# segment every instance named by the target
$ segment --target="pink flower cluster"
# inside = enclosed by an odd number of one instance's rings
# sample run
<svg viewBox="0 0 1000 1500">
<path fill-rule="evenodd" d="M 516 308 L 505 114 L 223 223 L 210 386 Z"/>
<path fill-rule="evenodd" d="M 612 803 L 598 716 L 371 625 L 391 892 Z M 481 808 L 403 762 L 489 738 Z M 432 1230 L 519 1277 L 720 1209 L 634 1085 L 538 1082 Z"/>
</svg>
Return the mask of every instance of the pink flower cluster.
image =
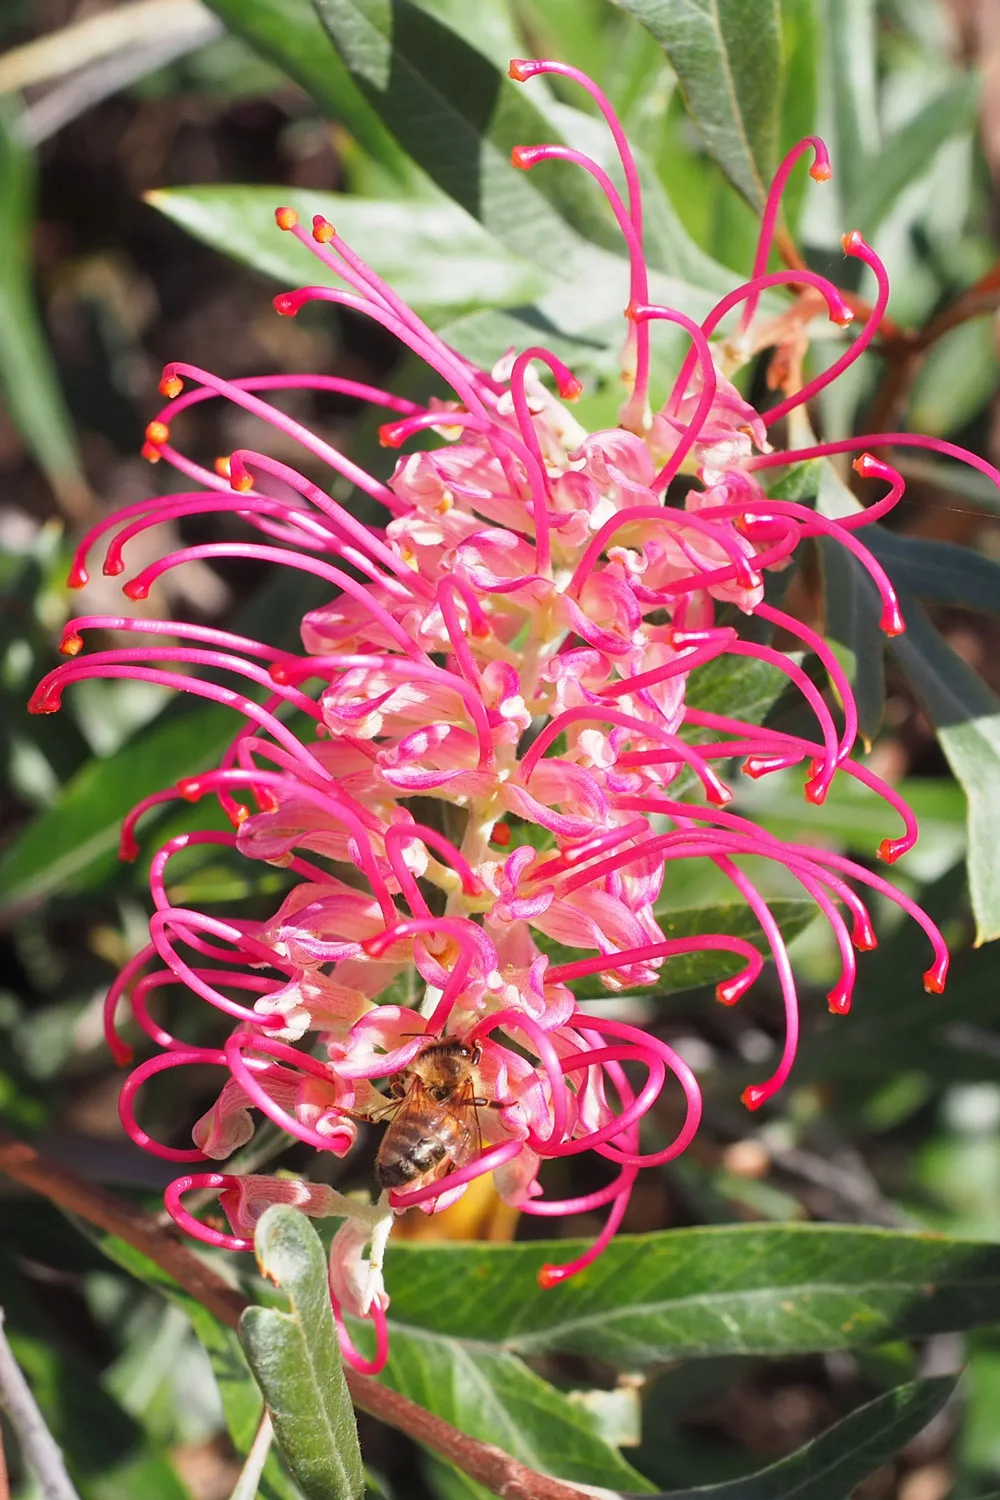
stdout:
<svg viewBox="0 0 1000 1500">
<path fill-rule="evenodd" d="M 848 680 L 824 639 L 765 600 L 764 580 L 808 537 L 835 536 L 868 571 L 881 596 L 886 633 L 905 628 L 892 585 L 857 533 L 899 500 L 901 476 L 865 452 L 854 467 L 888 486 L 876 505 L 840 521 L 765 494 L 763 473 L 808 457 L 863 447 L 859 440 L 776 451 L 767 433 L 857 359 L 876 331 L 889 294 L 882 263 L 856 232 L 843 245 L 874 272 L 879 291 L 861 333 L 819 378 L 801 381 L 807 324 L 821 306 L 841 325 L 852 315 L 838 288 L 812 271 L 765 271 L 783 187 L 797 159 L 811 149 L 814 179 L 830 175 L 824 146 L 811 137 L 787 156 L 768 199 L 754 272 L 701 323 L 649 301 L 637 170 L 620 124 L 600 89 L 574 69 L 550 62 L 515 62 L 512 78 L 559 72 L 588 91 L 614 135 L 626 187 L 624 199 L 597 163 L 560 145 L 516 149 L 513 162 L 527 171 L 555 158 L 579 163 L 604 189 L 628 247 L 631 283 L 626 360 L 629 392 L 618 429 L 587 433 L 565 407 L 582 388 L 560 359 L 539 346 L 506 355 L 490 373 L 475 367 L 427 327 L 321 217 L 307 230 L 287 207 L 276 218 L 337 280 L 276 297 L 283 316 L 319 300 L 365 313 L 429 365 L 454 394 L 425 406 L 342 377 L 289 375 L 227 381 L 185 364 L 168 366 L 161 387 L 167 403 L 147 431 L 146 457 L 171 463 L 193 488 L 129 506 L 91 531 L 78 548 L 69 582 L 84 585 L 88 552 L 113 527 L 103 571 L 121 574 L 127 542 L 158 522 L 230 512 L 254 530 L 257 540 L 186 545 L 144 568 L 123 589 L 142 600 L 158 576 L 193 559 L 246 558 L 312 574 L 329 586 L 330 601 L 303 618 L 301 656 L 203 624 L 86 615 L 67 626 L 61 649 L 75 658 L 89 629 L 134 633 L 146 643 L 95 652 L 50 672 L 31 699 L 35 712 L 57 710 L 65 687 L 92 675 L 147 680 L 231 706 L 244 721 L 217 768 L 146 798 L 126 819 L 121 853 L 136 856 L 135 823 L 148 808 L 173 797 L 217 796 L 234 828 L 172 837 L 152 858 L 150 938 L 108 992 L 107 1040 L 121 1063 L 132 1055 L 114 1028 L 120 1000 L 158 1050 L 133 1070 L 121 1093 L 121 1118 L 133 1141 L 186 1168 L 223 1161 L 254 1135 L 254 1110 L 320 1152 L 348 1153 L 362 1119 L 387 1103 L 376 1083 L 407 1070 L 433 1039 L 456 1038 L 473 1049 L 482 1149 L 368 1205 L 306 1181 L 194 1169 L 167 1190 L 168 1211 L 204 1243 L 249 1251 L 258 1214 L 276 1200 L 343 1221 L 331 1249 L 330 1287 L 346 1356 L 360 1370 L 378 1370 L 387 1356 L 382 1254 L 395 1214 L 414 1205 L 439 1211 L 484 1172 L 523 1213 L 555 1216 L 609 1209 L 604 1228 L 586 1254 L 542 1274 L 551 1285 L 592 1262 L 621 1222 L 638 1170 L 683 1153 L 700 1124 L 699 1084 L 683 1059 L 659 1038 L 577 1003 L 573 982 L 597 974 L 610 992 L 654 984 L 665 960 L 699 951 L 735 958 L 739 972 L 718 985 L 719 1000 L 733 1005 L 759 977 L 764 959 L 754 945 L 723 933 L 668 939 L 656 914 L 664 878 L 677 861 L 712 861 L 758 920 L 783 993 L 785 1040 L 775 1072 L 743 1095 L 755 1110 L 789 1077 L 799 1031 L 797 990 L 780 928 L 740 857 L 766 858 L 791 873 L 828 923 L 841 957 L 830 1009 L 848 1011 L 859 951 L 876 943 L 861 889 L 891 899 L 924 928 L 930 945 L 927 990 L 943 989 L 948 951 L 926 914 L 878 875 L 826 849 L 781 841 L 725 807 L 733 795 L 715 767 L 739 759 L 750 777 L 806 762 L 806 798 L 820 804 L 839 772 L 860 780 L 901 817 L 904 832 L 879 848 L 889 862 L 915 843 L 916 821 L 896 793 L 852 757 L 858 722 Z M 219 395 L 271 426 L 323 468 L 385 506 L 385 526 L 365 526 L 318 481 L 258 451 L 239 449 L 213 473 L 174 447 L 170 428 L 185 409 Z M 172 856 L 195 845 L 220 845 L 286 870 L 293 883 L 269 921 L 224 918 L 172 904 L 167 877 Z M 723 655 L 769 662 L 801 693 L 816 719 L 812 741 L 686 705 L 688 674 Z M 385 484 L 267 400 L 269 392 L 305 389 L 353 395 L 390 413 L 381 438 L 391 448 L 430 428 L 442 445 L 402 457 Z M 185 1149 L 153 1141 L 134 1118 L 135 1094 L 154 1073 L 206 1062 L 222 1070 L 224 1085 Z M 232 1032 L 215 1047 L 195 1046 L 167 1032 L 149 1009 L 153 992 L 179 984 L 231 1020 Z M 769 622 L 818 655 L 840 707 L 839 729 L 825 696 L 789 654 L 748 641 L 716 617 L 725 604 Z M 543 1162 L 585 1152 L 605 1157 L 616 1173 L 605 1187 L 567 1200 L 546 1199 L 538 1180 Z M 663 407 L 649 409 L 650 324 L 661 319 L 684 329 L 691 350 Z M 724 373 L 772 346 L 784 396 L 761 415 Z M 664 1093 L 682 1124 L 660 1150 L 641 1151 L 640 1124 Z M 217 1191 L 232 1232 L 199 1221 L 182 1201 L 193 1188 Z M 410 810 L 412 798 L 441 800 L 462 830 L 455 842 Z M 777 318 L 758 318 L 760 293 L 791 283 L 799 299 Z M 354 1349 L 342 1312 L 373 1320 L 375 1356 Z M 387 990 L 415 970 L 424 994 L 418 1006 L 390 1004 Z M 737 333 L 709 344 L 724 315 L 742 307 Z M 553 964 L 539 939 L 582 954 Z M 908 434 L 885 434 L 867 444 L 924 442 Z"/>
</svg>

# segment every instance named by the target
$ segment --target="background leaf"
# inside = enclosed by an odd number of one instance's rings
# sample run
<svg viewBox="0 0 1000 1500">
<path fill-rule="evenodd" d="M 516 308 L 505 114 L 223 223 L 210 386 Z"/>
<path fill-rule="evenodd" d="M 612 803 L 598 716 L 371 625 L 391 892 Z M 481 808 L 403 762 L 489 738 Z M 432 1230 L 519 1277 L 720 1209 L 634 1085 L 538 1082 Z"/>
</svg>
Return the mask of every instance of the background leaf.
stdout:
<svg viewBox="0 0 1000 1500">
<path fill-rule="evenodd" d="M 946 1376 L 920 1380 L 885 1393 L 839 1422 L 814 1441 L 766 1469 L 737 1481 L 669 1492 L 658 1500 L 840 1500 L 920 1433 L 941 1408 L 955 1388 L 955 1378 Z"/>
<path fill-rule="evenodd" d="M 542 1264 L 570 1259 L 583 1245 L 576 1242 L 390 1248 L 388 1267 L 393 1321 L 461 1338 L 474 1329 L 475 1338 L 527 1356 L 555 1349 L 595 1357 L 628 1370 L 675 1357 L 730 1353 L 783 1353 L 851 1347 L 985 1324 L 1000 1319 L 1000 1249 L 994 1246 L 919 1235 L 825 1225 L 749 1225 L 616 1237 L 592 1266 L 551 1292 L 537 1287 L 536 1276 Z"/>
<path fill-rule="evenodd" d="M 556 1476 L 613 1490 L 644 1491 L 653 1487 L 599 1436 L 589 1414 L 510 1353 L 412 1328 L 393 1327 L 389 1361 L 381 1380 L 472 1436 L 494 1443 L 532 1468 Z M 451 1470 L 449 1493 L 485 1495 L 489 1492 Z"/>
<path fill-rule="evenodd" d="M 555 139 L 553 129 L 522 87 L 509 82 L 483 54 L 411 0 L 316 0 L 317 8 L 350 72 L 394 135 L 437 185 L 512 249 L 548 269 L 572 276 L 583 272 L 587 263 L 586 237 L 617 249 L 618 241 L 590 183 L 579 169 L 552 162 L 525 173 L 511 166 L 512 147 Z"/>
<path fill-rule="evenodd" d="M 307 224 L 314 214 L 325 215 L 363 259 L 378 266 L 379 272 L 405 301 L 421 312 L 436 309 L 453 317 L 461 309 L 529 303 L 544 291 L 551 280 L 523 258 L 508 251 L 458 206 L 447 201 L 420 203 L 368 200 L 339 194 L 273 186 L 193 187 L 169 189 L 148 196 L 152 205 L 201 240 L 292 288 L 329 279 L 329 273 L 292 235 L 277 230 L 274 208 L 288 202 Z"/>
<path fill-rule="evenodd" d="M 761 210 L 776 163 L 782 90 L 782 62 L 780 12 L 777 0 L 615 0 L 616 4 L 647 26 L 668 56 L 683 89 L 690 112 L 703 135 L 710 154 L 753 207 Z"/>
<path fill-rule="evenodd" d="M 5 226 L 0 241 L 0 384 L 6 404 L 29 449 L 52 486 L 65 512 L 75 518 L 86 514 L 92 501 L 82 469 L 75 435 L 40 319 L 31 282 L 31 240 L 34 211 L 34 160 L 16 136 L 16 114 L 10 99 L 0 99 L 0 212 Z"/>
</svg>

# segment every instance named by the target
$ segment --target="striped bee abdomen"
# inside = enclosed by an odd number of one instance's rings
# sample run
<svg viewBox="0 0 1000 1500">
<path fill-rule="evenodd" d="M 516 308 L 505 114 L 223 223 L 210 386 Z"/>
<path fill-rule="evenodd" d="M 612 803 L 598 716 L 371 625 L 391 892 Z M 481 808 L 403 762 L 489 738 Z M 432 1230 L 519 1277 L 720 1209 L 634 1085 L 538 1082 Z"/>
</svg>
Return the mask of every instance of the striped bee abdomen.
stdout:
<svg viewBox="0 0 1000 1500">
<path fill-rule="evenodd" d="M 401 1116 L 392 1122 L 383 1139 L 376 1162 L 376 1176 L 384 1189 L 399 1188 L 430 1172 L 442 1162 L 448 1153 L 449 1142 L 439 1136 L 426 1135 L 419 1122 Z"/>
</svg>

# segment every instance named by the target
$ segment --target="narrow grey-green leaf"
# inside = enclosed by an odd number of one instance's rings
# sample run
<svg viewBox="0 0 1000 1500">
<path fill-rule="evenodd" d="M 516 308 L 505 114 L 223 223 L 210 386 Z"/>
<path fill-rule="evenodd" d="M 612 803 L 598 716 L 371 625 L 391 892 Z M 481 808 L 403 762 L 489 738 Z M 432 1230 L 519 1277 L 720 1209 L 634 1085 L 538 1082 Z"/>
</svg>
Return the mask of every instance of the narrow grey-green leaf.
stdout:
<svg viewBox="0 0 1000 1500">
<path fill-rule="evenodd" d="M 970 890 L 979 944 L 1000 937 L 1000 863 L 996 857 L 1000 842 L 1000 700 L 962 658 L 950 647 L 911 596 L 902 598 L 907 630 L 890 645 L 934 726 L 943 750 L 968 799 L 968 869 Z"/>
<path fill-rule="evenodd" d="M 73 518 L 85 515 L 91 496 L 82 469 L 71 419 L 67 410 L 39 314 L 31 281 L 31 239 L 34 211 L 34 158 L 15 137 L 13 101 L 0 99 L 0 216 L 4 222 L 0 241 L 0 386 L 5 404 L 26 445 L 53 488 L 65 512 Z"/>
<path fill-rule="evenodd" d="M 641 21 L 661 44 L 677 74 L 689 108 L 712 156 L 755 209 L 761 210 L 776 163 L 782 93 L 782 62 L 780 8 L 776 0 L 613 0 L 616 4 Z"/>
<path fill-rule="evenodd" d="M 393 1327 L 389 1361 L 380 1380 L 473 1437 L 493 1443 L 534 1470 L 612 1490 L 642 1491 L 651 1487 L 599 1434 L 589 1413 L 526 1366 L 519 1357 L 484 1344 L 475 1344 L 411 1328 Z M 487 1493 L 465 1479 L 470 1494 Z"/>
<path fill-rule="evenodd" d="M 993 614 L 1000 614 L 1000 563 L 970 548 L 938 540 L 901 535 L 876 524 L 865 528 L 862 533 L 865 543 L 886 569 L 894 583 L 926 602 L 971 609 Z"/>
<path fill-rule="evenodd" d="M 618 1236 L 584 1273 L 546 1291 L 535 1280 L 543 1264 L 570 1260 L 586 1242 L 418 1246 L 391 1246 L 386 1271 L 394 1321 L 461 1339 L 492 1343 L 525 1356 L 556 1350 L 596 1357 L 628 1370 L 668 1359 L 726 1354 L 783 1354 L 853 1347 L 980 1326 L 1000 1320 L 1000 1248 L 990 1244 L 891 1231 L 808 1224 L 750 1225 Z"/>
<path fill-rule="evenodd" d="M 0 912 L 6 919 L 54 892 L 76 889 L 107 873 L 115 858 L 122 819 L 138 800 L 208 766 L 232 738 L 238 722 L 229 710 L 213 705 L 158 721 L 105 760 L 90 759 L 52 801 L 4 851 L 0 859 Z"/>
<path fill-rule="evenodd" d="M 256 1228 L 255 1249 L 261 1272 L 287 1292 L 291 1305 L 288 1313 L 273 1308 L 251 1307 L 242 1315 L 240 1335 L 249 1362 L 264 1395 L 280 1448 L 306 1500 L 361 1500 L 365 1484 L 354 1412 L 344 1376 L 329 1298 L 325 1260 L 320 1240 L 308 1218 L 285 1205 L 271 1205 L 262 1216 Z"/>
<path fill-rule="evenodd" d="M 843 1500 L 859 1484 L 918 1435 L 942 1407 L 955 1388 L 956 1377 L 946 1376 L 918 1380 L 886 1392 L 857 1410 L 805 1446 L 758 1473 L 728 1482 L 662 1494 L 653 1500 Z"/>
<path fill-rule="evenodd" d="M 258 52 L 278 65 L 310 95 L 327 117 L 343 125 L 376 161 L 404 181 L 408 173 L 405 156 L 353 81 L 320 23 L 310 0 L 206 0 L 232 31 L 244 37 Z"/>
<path fill-rule="evenodd" d="M 821 84 L 825 96 L 822 120 L 832 133 L 831 147 L 835 166 L 833 185 L 842 202 L 850 199 L 865 182 L 869 156 L 879 149 L 875 0 L 820 0 L 822 45 L 820 50 Z"/>
<path fill-rule="evenodd" d="M 870 747 L 881 725 L 885 702 L 885 638 L 879 627 L 881 602 L 869 574 L 836 538 L 822 537 L 817 543 L 822 570 L 826 638 L 837 646 L 857 705 L 859 728 L 862 738 Z"/>
<path fill-rule="evenodd" d="M 352 76 L 399 142 L 438 185 L 498 238 L 531 261 L 570 277 L 586 268 L 589 239 L 618 250 L 620 242 L 585 173 L 566 164 L 546 163 L 525 174 L 510 164 L 512 147 L 554 140 L 554 130 L 521 86 L 512 83 L 478 50 L 412 0 L 315 0 L 316 6 Z"/>
<path fill-rule="evenodd" d="M 252 1375 L 235 1331 L 221 1323 L 203 1304 L 182 1288 L 158 1265 L 132 1246 L 79 1220 L 75 1220 L 79 1229 L 110 1259 L 139 1281 L 183 1310 L 209 1358 L 225 1416 L 227 1429 L 235 1450 L 244 1459 L 250 1451 L 265 1407 L 261 1393 Z M 285 1472 L 272 1448 L 265 1463 L 259 1490 L 260 1500 L 301 1500 L 300 1492 Z"/>
<path fill-rule="evenodd" d="M 847 201 L 846 224 L 869 236 L 885 218 L 904 189 L 929 169 L 937 150 L 953 136 L 972 128 L 975 122 L 980 90 L 978 78 L 966 75 L 958 78 L 933 98 L 898 130 L 888 137 L 879 152 L 867 162 L 864 174 Z"/>
<path fill-rule="evenodd" d="M 279 231 L 274 218 L 275 207 L 288 203 L 307 224 L 315 213 L 327 217 L 361 257 L 373 265 L 407 303 L 423 312 L 436 309 L 451 317 L 466 309 L 528 303 L 543 292 L 551 280 L 528 261 L 506 249 L 461 208 L 446 200 L 416 203 L 368 200 L 334 193 L 253 185 L 205 185 L 162 190 L 147 194 L 147 201 L 200 240 L 292 288 L 329 277 L 329 273 L 293 235 Z"/>
</svg>

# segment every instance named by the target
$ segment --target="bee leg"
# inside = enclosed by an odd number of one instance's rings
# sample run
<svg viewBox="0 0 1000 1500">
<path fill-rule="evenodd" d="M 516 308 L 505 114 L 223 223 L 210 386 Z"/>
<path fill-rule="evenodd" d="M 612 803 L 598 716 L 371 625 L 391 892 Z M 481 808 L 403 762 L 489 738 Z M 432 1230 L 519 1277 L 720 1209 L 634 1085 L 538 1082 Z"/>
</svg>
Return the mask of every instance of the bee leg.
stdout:
<svg viewBox="0 0 1000 1500">
<path fill-rule="evenodd" d="M 477 1097 L 471 1101 L 474 1106 L 479 1108 L 502 1109 L 511 1107 L 511 1101 L 489 1100 Z"/>
</svg>

